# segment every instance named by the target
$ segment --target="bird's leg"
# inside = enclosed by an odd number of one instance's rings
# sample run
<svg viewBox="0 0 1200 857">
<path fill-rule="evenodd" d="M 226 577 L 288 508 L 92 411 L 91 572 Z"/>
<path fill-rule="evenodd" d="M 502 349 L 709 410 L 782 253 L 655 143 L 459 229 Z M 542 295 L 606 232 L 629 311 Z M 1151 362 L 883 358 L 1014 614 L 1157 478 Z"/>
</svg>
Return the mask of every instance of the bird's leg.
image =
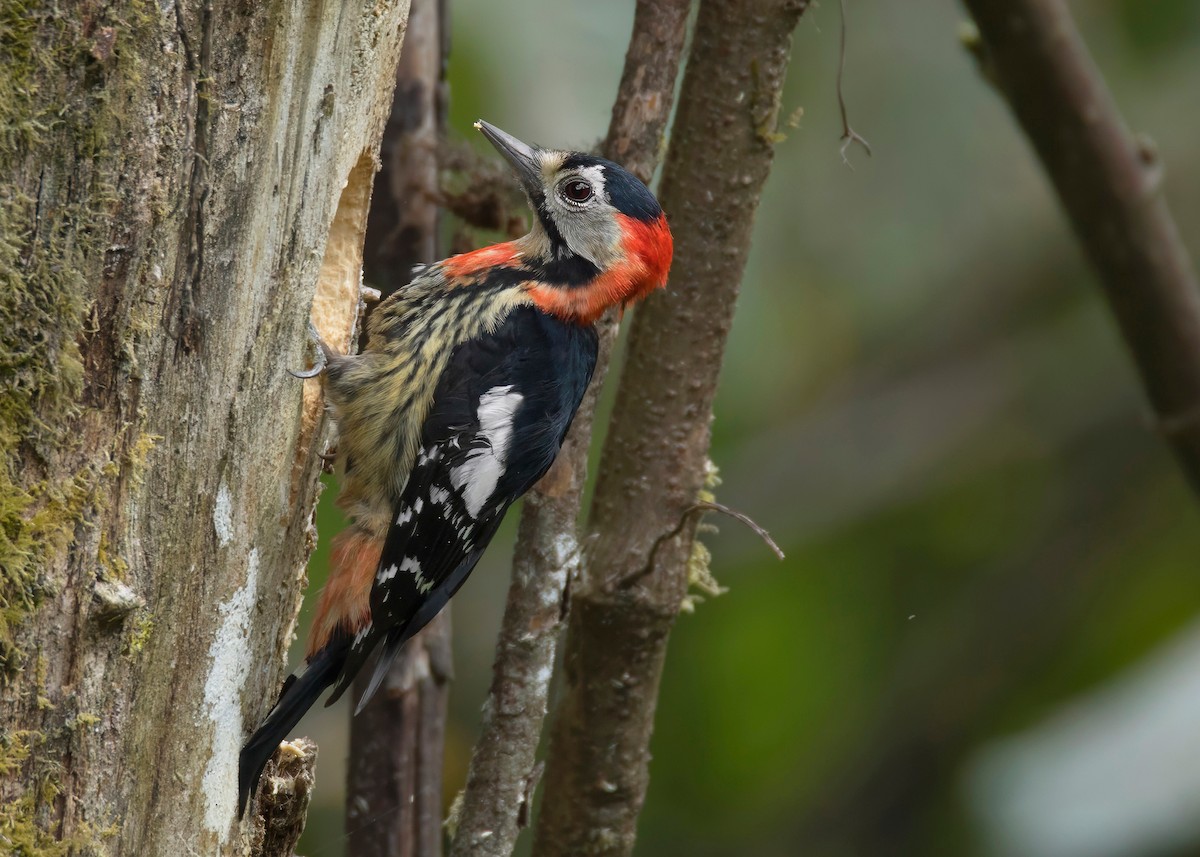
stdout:
<svg viewBox="0 0 1200 857">
<path fill-rule="evenodd" d="M 335 355 L 334 351 L 321 337 L 314 324 L 309 319 L 308 326 L 308 334 L 311 341 L 316 346 L 316 358 L 311 369 L 303 370 L 288 370 L 289 374 L 302 379 L 308 379 L 317 377 L 324 371 L 331 357 Z"/>
<path fill-rule="evenodd" d="M 322 473 L 331 474 L 335 472 L 338 455 L 337 443 L 331 443 L 321 452 L 317 456 L 321 463 Z"/>
</svg>

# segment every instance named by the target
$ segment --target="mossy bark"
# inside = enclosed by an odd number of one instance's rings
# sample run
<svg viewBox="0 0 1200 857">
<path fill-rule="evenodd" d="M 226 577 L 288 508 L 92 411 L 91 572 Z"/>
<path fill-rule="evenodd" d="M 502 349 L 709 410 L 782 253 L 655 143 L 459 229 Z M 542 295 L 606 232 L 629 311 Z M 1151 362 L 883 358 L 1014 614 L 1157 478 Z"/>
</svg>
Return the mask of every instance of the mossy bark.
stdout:
<svg viewBox="0 0 1200 857">
<path fill-rule="evenodd" d="M 311 519 L 322 421 L 319 394 L 285 372 L 304 365 L 310 309 L 326 337 L 346 345 L 357 309 L 362 230 L 407 13 L 407 0 L 311 4 L 128 0 L 69 4 L 7 0 L 0 9 L 0 592 L 0 851 L 126 855 L 242 853 L 244 842 L 235 824 L 237 752 L 245 729 L 263 713 L 276 694 L 312 540 Z"/>
</svg>

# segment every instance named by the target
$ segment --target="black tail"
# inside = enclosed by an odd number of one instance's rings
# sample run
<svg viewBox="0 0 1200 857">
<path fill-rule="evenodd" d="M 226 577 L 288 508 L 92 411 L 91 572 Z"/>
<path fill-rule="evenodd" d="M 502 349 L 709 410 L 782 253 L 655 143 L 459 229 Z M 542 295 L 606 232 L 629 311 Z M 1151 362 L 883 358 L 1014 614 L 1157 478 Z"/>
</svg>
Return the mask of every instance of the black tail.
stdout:
<svg viewBox="0 0 1200 857">
<path fill-rule="evenodd" d="M 336 681 L 349 651 L 351 638 L 339 633 L 334 636 L 327 645 L 313 656 L 303 674 L 291 676 L 285 681 L 278 700 L 269 714 L 241 750 L 239 761 L 239 818 L 243 817 L 250 795 L 255 791 L 266 764 L 280 743 L 314 703 L 323 691 Z"/>
</svg>

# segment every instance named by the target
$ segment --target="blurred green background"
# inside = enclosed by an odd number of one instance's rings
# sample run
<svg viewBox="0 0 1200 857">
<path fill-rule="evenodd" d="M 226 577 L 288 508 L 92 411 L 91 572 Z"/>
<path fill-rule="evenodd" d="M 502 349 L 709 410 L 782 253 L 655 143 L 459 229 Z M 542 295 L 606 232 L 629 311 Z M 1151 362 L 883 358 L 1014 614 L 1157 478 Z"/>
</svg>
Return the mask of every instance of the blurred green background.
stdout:
<svg viewBox="0 0 1200 857">
<path fill-rule="evenodd" d="M 1150 423 L 1136 378 L 1092 278 L 1024 141 L 958 41 L 965 14 L 956 3 L 850 0 L 845 90 L 853 124 L 875 148 L 873 158 L 851 150 L 853 170 L 841 164 L 834 82 L 839 26 L 836 2 L 813 6 L 798 29 L 783 111 L 804 110 L 780 146 L 760 212 L 717 405 L 713 457 L 725 478 L 718 497 L 766 526 L 789 555 L 783 564 L 732 522 L 706 537 L 725 593 L 680 619 L 673 637 L 653 747 L 652 781 L 637 848 L 642 855 L 990 855 L 1032 857 L 1200 854 L 1200 521 L 1195 503 Z M 559 147 L 591 148 L 604 134 L 632 19 L 632 2 L 452 0 L 451 124 L 454 137 L 472 137 L 470 122 L 483 117 L 525 139 Z M 1192 255 L 1200 255 L 1200 9 L 1197 0 L 1092 0 L 1071 5 L 1128 122 L 1154 138 L 1167 166 L 1166 191 Z M 488 682 L 516 515 L 454 603 L 456 679 L 447 752 L 448 795 L 460 788 Z M 319 857 L 342 853 L 341 806 L 348 707 L 315 710 L 303 726 L 321 745 L 316 804 L 299 853 Z M 308 601 L 322 582 L 336 514 L 326 491 Z"/>
</svg>

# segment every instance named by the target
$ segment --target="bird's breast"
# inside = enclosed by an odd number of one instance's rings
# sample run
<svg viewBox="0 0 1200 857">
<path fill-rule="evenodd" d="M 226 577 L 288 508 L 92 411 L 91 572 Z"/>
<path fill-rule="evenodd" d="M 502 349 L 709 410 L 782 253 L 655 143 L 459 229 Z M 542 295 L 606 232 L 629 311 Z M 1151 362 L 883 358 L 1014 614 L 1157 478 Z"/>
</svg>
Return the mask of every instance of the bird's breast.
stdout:
<svg viewBox="0 0 1200 857">
<path fill-rule="evenodd" d="M 434 392 L 454 350 L 463 343 L 495 329 L 515 307 L 529 302 L 529 296 L 513 285 L 466 284 L 447 279 L 425 287 L 416 283 L 376 308 L 371 320 L 368 347 L 363 353 L 342 358 L 327 380 L 327 391 L 338 429 L 338 450 L 342 474 L 338 503 L 362 527 L 381 536 L 386 532 L 390 514 L 404 488 L 417 453 L 423 425 L 433 404 Z"/>
</svg>

